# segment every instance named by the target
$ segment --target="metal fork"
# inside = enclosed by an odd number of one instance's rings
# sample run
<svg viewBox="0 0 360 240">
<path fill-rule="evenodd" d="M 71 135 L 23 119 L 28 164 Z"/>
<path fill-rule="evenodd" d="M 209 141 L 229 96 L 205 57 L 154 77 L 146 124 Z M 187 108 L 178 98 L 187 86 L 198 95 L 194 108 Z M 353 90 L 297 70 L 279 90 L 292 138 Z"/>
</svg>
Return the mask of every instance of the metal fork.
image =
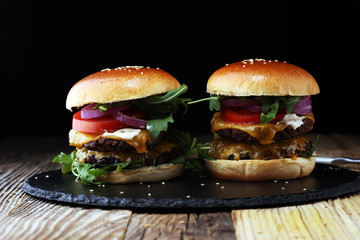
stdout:
<svg viewBox="0 0 360 240">
<path fill-rule="evenodd" d="M 320 163 L 334 165 L 350 163 L 360 164 L 360 159 L 354 159 L 343 157 L 316 157 L 316 163 Z"/>
</svg>

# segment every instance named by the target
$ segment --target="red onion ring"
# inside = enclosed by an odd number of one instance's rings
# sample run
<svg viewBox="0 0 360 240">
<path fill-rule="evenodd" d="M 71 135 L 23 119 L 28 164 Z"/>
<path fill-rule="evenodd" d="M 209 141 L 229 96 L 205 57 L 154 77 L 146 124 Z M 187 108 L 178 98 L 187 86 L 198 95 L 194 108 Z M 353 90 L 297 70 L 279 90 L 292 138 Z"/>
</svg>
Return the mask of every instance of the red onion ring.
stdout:
<svg viewBox="0 0 360 240">
<path fill-rule="evenodd" d="M 220 101 L 222 106 L 227 107 L 239 107 L 256 106 L 261 105 L 261 103 L 255 99 L 243 99 L 245 100 L 237 99 L 221 99 Z"/>
<path fill-rule="evenodd" d="M 311 105 L 312 101 L 310 94 L 309 96 L 305 96 L 301 101 L 294 105 L 294 108 L 301 108 L 305 107 L 309 105 Z"/>
<path fill-rule="evenodd" d="M 108 115 L 113 114 L 119 111 L 123 111 L 128 109 L 131 106 L 130 103 L 124 102 L 120 107 L 116 108 L 115 108 L 111 106 L 105 111 L 101 111 L 100 109 L 94 109 L 94 108 L 96 105 L 96 103 L 89 104 L 85 106 L 81 109 L 81 118 L 87 119 L 94 118 L 95 118 Z"/>
<path fill-rule="evenodd" d="M 260 113 L 264 111 L 262 111 L 262 106 L 256 105 L 252 106 L 250 106 L 246 107 L 247 110 Z"/>
<path fill-rule="evenodd" d="M 116 120 L 120 121 L 134 127 L 142 128 L 146 128 L 147 126 L 147 121 L 145 120 L 140 119 L 132 117 L 126 115 L 120 111 L 119 111 L 115 113 L 114 112 L 113 116 Z"/>
<path fill-rule="evenodd" d="M 293 110 L 292 113 L 299 114 L 308 114 L 312 112 L 312 107 L 311 105 L 307 105 L 307 106 L 300 108 L 295 108 L 295 106 Z"/>
</svg>

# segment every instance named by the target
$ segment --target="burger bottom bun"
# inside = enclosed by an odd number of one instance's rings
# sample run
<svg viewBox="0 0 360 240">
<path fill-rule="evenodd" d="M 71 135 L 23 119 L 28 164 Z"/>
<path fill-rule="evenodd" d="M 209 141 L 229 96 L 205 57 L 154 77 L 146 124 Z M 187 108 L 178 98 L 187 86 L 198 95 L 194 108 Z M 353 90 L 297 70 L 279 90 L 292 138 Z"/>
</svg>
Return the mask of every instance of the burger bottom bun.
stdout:
<svg viewBox="0 0 360 240">
<path fill-rule="evenodd" d="M 184 171 L 185 167 L 181 164 L 162 164 L 157 166 L 146 166 L 135 169 L 127 170 L 123 170 L 119 172 L 114 171 L 107 175 L 97 176 L 97 180 L 108 183 L 119 184 L 131 183 L 138 182 L 153 182 L 162 181 L 174 178 L 180 176 Z"/>
<path fill-rule="evenodd" d="M 266 160 L 211 160 L 205 159 L 206 165 L 211 174 L 217 178 L 230 180 L 251 181 L 281 180 L 298 178 L 308 176 L 314 168 L 315 164 L 315 157 L 307 158 L 297 157 L 295 161 L 289 158 L 282 159 Z"/>
</svg>

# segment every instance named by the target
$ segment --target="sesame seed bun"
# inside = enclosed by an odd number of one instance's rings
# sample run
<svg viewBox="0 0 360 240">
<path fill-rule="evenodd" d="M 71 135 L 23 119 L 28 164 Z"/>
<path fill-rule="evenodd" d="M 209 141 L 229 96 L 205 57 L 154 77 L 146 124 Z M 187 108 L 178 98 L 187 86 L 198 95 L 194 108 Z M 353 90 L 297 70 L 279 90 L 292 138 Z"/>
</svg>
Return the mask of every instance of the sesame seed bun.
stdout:
<svg viewBox="0 0 360 240">
<path fill-rule="evenodd" d="M 294 161 L 290 158 L 266 160 L 210 160 L 206 159 L 206 165 L 211 174 L 217 178 L 230 180 L 251 181 L 281 180 L 298 178 L 308 176 L 313 171 L 315 164 L 315 157 L 308 158 L 298 157 Z"/>
<path fill-rule="evenodd" d="M 314 95 L 320 92 L 319 87 L 313 76 L 303 69 L 294 65 L 283 62 L 259 59 L 252 59 L 230 64 L 223 67 L 214 72 L 209 79 L 207 85 L 207 92 L 213 94 L 219 95 L 234 96 L 297 96 Z"/>
<path fill-rule="evenodd" d="M 90 103 L 109 103 L 128 100 L 143 98 L 154 95 L 164 93 L 177 88 L 180 87 L 180 83 L 170 74 L 160 69 L 139 67 L 135 66 L 127 66 L 113 69 L 105 69 L 85 77 L 74 85 L 69 92 L 66 101 L 66 108 L 70 110 L 73 108 L 78 108 Z"/>
</svg>

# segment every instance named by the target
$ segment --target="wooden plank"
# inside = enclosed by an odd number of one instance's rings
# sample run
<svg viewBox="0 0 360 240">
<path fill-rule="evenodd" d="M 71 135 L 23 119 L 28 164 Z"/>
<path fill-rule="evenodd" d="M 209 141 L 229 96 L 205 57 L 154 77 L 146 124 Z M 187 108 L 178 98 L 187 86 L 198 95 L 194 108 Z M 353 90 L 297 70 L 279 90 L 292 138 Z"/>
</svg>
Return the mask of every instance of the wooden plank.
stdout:
<svg viewBox="0 0 360 240">
<path fill-rule="evenodd" d="M 197 214 L 193 213 L 189 215 L 189 217 L 186 230 L 183 235 L 183 239 L 187 240 L 194 239 L 235 239 L 234 228 L 232 221 L 231 216 L 229 212 L 218 212 L 214 213 L 203 213 Z"/>
<path fill-rule="evenodd" d="M 221 212 L 219 213 L 205 213 L 197 214 L 193 213 L 189 214 L 146 214 L 134 213 L 129 224 L 125 239 L 133 239 L 140 240 L 144 239 L 148 240 L 155 239 L 183 239 L 187 240 L 194 239 L 235 239 L 234 230 L 230 214 L 231 213 Z"/>
<path fill-rule="evenodd" d="M 147 239 L 145 240 L 156 239 L 181 239 L 181 237 L 186 228 L 187 220 L 187 214 L 162 214 L 134 213 L 129 224 L 126 234 L 125 239 L 134 240 Z"/>
<path fill-rule="evenodd" d="M 9 239 L 89 239 L 123 239 L 129 221 L 131 216 L 131 211 L 125 210 L 108 210 L 84 208 L 57 204 L 29 197 L 10 211 L 1 221 L 0 232 Z"/>
<path fill-rule="evenodd" d="M 360 235 L 360 194 L 355 194 L 348 197 L 314 203 L 304 205 L 265 209 L 252 209 L 236 210 L 232 211 L 232 216 L 235 228 L 235 232 L 237 239 L 357 239 Z"/>
</svg>

